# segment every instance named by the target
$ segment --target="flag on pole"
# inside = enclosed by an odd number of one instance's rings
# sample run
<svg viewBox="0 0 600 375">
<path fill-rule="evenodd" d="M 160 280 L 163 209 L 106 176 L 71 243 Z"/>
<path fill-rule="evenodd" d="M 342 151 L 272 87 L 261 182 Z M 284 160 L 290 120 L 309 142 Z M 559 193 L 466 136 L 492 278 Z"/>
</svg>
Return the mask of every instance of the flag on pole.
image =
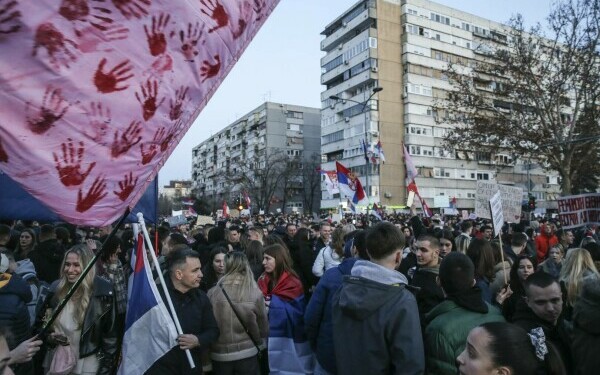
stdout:
<svg viewBox="0 0 600 375">
<path fill-rule="evenodd" d="M 226 201 L 224 199 L 222 209 L 223 213 L 222 214 L 224 218 L 230 217 L 229 216 L 230 212 Z"/>
<path fill-rule="evenodd" d="M 349 200 L 351 199 L 347 199 L 347 204 L 350 210 L 351 210 L 353 214 L 356 214 L 356 207 L 352 201 Z"/>
<path fill-rule="evenodd" d="M 421 203 L 424 216 L 429 218 L 430 217 L 433 215 L 432 211 L 428 206 L 426 202 L 423 198 L 419 196 Z"/>
<path fill-rule="evenodd" d="M 406 175 L 407 185 L 413 181 L 417 177 L 418 173 L 417 169 L 415 167 L 411 157 L 409 153 L 408 152 L 406 145 L 403 145 L 404 151 L 404 159 L 406 167 Z"/>
<path fill-rule="evenodd" d="M 381 215 L 381 210 L 375 202 L 373 205 L 373 210 L 372 208 L 371 214 L 377 218 L 378 220 L 382 221 L 383 219 Z"/>
<path fill-rule="evenodd" d="M 369 164 L 369 159 L 367 147 L 366 142 L 365 140 L 361 139 L 361 146 L 363 150 L 365 160 L 366 164 Z"/>
<path fill-rule="evenodd" d="M 134 271 L 130 279 L 131 290 L 129 292 L 125 326 L 125 333 L 123 338 L 122 361 L 118 371 L 118 375 L 135 374 L 143 374 L 160 358 L 177 344 L 177 332 L 174 324 L 153 280 L 151 269 L 146 254 L 143 235 L 139 233 L 137 238 Z"/>
<path fill-rule="evenodd" d="M 337 173 L 334 169 L 334 171 L 327 171 L 320 169 L 318 169 L 319 173 L 324 176 L 324 180 L 328 193 L 331 195 L 338 193 L 339 193 L 339 189 L 337 177 Z"/>
<path fill-rule="evenodd" d="M 248 209 L 251 210 L 251 200 L 246 190 L 244 190 L 243 193 L 244 198 Z"/>
<path fill-rule="evenodd" d="M 359 178 L 352 172 L 340 163 L 336 161 L 337 178 L 339 186 L 340 192 L 351 199 L 353 203 L 357 203 L 364 199 L 366 195 Z"/>
<path fill-rule="evenodd" d="M 375 147 L 375 152 L 378 156 L 378 158 L 383 165 L 385 162 L 385 157 L 381 142 L 379 140 Z"/>
</svg>

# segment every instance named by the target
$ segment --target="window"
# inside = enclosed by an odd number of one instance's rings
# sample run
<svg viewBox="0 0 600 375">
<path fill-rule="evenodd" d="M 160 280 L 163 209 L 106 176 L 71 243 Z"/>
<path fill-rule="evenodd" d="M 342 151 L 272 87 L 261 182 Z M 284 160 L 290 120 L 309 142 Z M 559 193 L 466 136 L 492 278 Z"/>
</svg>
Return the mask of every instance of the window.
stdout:
<svg viewBox="0 0 600 375">
<path fill-rule="evenodd" d="M 477 180 L 490 180 L 490 178 L 489 173 L 478 172 L 477 175 Z"/>
<path fill-rule="evenodd" d="M 300 125 L 296 124 L 289 124 L 288 122 L 287 127 L 287 129 L 293 131 L 300 131 Z"/>
<path fill-rule="evenodd" d="M 341 130 L 327 135 L 322 136 L 322 145 L 326 144 L 341 140 L 344 138 L 344 132 L 345 131 Z"/>
<path fill-rule="evenodd" d="M 290 111 L 288 110 L 286 114 L 286 117 L 289 118 L 303 119 L 303 114 L 302 112 Z"/>
</svg>

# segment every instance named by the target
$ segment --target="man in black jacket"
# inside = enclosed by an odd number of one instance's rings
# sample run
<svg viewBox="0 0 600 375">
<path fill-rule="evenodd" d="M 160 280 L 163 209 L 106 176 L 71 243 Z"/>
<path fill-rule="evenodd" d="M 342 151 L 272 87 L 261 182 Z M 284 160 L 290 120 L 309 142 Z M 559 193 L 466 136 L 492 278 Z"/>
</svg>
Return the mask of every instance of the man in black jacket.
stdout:
<svg viewBox="0 0 600 375">
<path fill-rule="evenodd" d="M 40 241 L 29 256 L 35 267 L 38 279 L 47 283 L 51 284 L 60 277 L 60 269 L 64 256 L 65 250 L 61 244 L 57 241 L 55 227 L 49 224 L 41 225 L 39 237 Z"/>
<path fill-rule="evenodd" d="M 217 340 L 219 331 L 210 302 L 205 293 L 198 288 L 202 277 L 201 266 L 198 254 L 190 249 L 181 249 L 170 253 L 167 261 L 169 272 L 169 276 L 165 281 L 184 334 L 180 335 L 177 340 L 179 344 L 158 360 L 145 374 L 151 375 L 161 375 L 202 374 L 201 353 Z M 195 364 L 196 368 L 191 371 L 185 352 L 188 348 L 191 352 Z M 164 299 L 162 288 L 158 289 Z"/>
</svg>

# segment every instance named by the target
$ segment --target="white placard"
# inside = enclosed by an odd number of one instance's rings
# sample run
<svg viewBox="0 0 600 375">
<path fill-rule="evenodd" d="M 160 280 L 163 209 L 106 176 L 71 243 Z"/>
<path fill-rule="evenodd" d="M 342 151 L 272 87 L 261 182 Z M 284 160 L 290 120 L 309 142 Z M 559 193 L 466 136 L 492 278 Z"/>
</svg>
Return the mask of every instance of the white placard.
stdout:
<svg viewBox="0 0 600 375">
<path fill-rule="evenodd" d="M 445 208 L 450 207 L 449 201 L 449 197 L 447 196 L 434 196 L 434 207 L 437 208 Z"/>
<path fill-rule="evenodd" d="M 494 233 L 494 237 L 497 237 L 501 232 L 502 227 L 504 223 L 502 200 L 500 191 L 498 191 L 490 198 L 489 203 L 493 223 Z"/>
<path fill-rule="evenodd" d="M 475 215 L 480 218 L 492 219 L 489 207 L 489 202 L 493 195 L 499 191 L 501 195 L 502 208 L 504 219 L 508 222 L 519 222 L 521 215 L 521 207 L 523 196 L 523 192 L 522 188 L 509 186 L 483 181 L 477 181 L 477 186 L 475 202 Z"/>
</svg>

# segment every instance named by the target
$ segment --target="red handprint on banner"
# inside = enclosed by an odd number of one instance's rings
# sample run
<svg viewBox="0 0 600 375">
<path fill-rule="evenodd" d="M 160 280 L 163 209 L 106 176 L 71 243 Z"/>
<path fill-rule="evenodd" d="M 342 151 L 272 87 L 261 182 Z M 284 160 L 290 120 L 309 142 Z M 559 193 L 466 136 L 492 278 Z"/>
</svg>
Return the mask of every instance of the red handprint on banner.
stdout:
<svg viewBox="0 0 600 375">
<path fill-rule="evenodd" d="M 118 87 L 118 85 L 123 83 L 134 76 L 132 72 L 132 67 L 129 60 L 125 60 L 123 61 L 108 72 L 104 72 L 104 67 L 108 61 L 104 57 L 100 62 L 94 76 L 94 83 L 100 93 L 110 93 L 116 91 L 121 91 L 127 89 L 130 85 L 123 85 Z"/>
<path fill-rule="evenodd" d="M 165 139 L 161 141 L 160 148 L 161 152 L 163 152 L 167 150 L 169 144 L 173 138 L 174 136 L 174 132 L 170 132 Z"/>
<path fill-rule="evenodd" d="M 129 175 L 125 175 L 124 180 L 118 182 L 119 187 L 120 191 L 121 192 L 113 191 L 113 193 L 118 196 L 121 201 L 125 201 L 129 197 L 132 192 L 138 181 L 139 177 L 136 177 L 134 181 L 133 177 L 132 172 L 129 172 Z"/>
<path fill-rule="evenodd" d="M 112 0 L 112 2 L 115 6 L 122 14 L 126 19 L 130 19 L 131 17 L 138 18 L 138 19 L 148 15 L 148 11 L 147 9 L 151 4 L 151 0 Z"/>
<path fill-rule="evenodd" d="M 187 35 L 184 29 L 179 31 L 179 36 L 181 43 L 181 50 L 183 54 L 187 61 L 193 61 L 195 56 L 199 55 L 198 43 L 203 33 L 204 29 L 204 25 L 200 26 L 201 25 L 197 22 L 193 25 L 188 22 Z"/>
<path fill-rule="evenodd" d="M 154 16 L 152 16 L 151 32 L 149 31 L 147 26 L 144 24 L 144 29 L 149 47 L 152 56 L 157 56 L 165 52 L 167 43 L 164 31 L 170 19 L 170 15 L 161 13 L 158 19 Z"/>
<path fill-rule="evenodd" d="M 251 4 L 246 1 L 242 1 L 238 6 L 239 10 L 239 19 L 237 23 L 237 28 L 233 27 L 231 28 L 231 32 L 234 39 L 238 39 L 242 35 L 246 29 L 249 22 L 253 15 L 253 8 Z"/>
<path fill-rule="evenodd" d="M 129 151 L 129 149 L 140 142 L 142 138 L 140 135 L 142 130 L 140 121 L 132 121 L 128 127 L 123 134 L 119 137 L 119 130 L 115 130 L 113 143 L 111 149 L 111 155 L 114 159 Z"/>
<path fill-rule="evenodd" d="M 152 80 L 148 79 L 145 87 L 143 83 L 140 85 L 141 89 L 141 97 L 137 91 L 135 94 L 137 100 L 142 106 L 142 111 L 144 120 L 147 121 L 153 117 L 158 107 L 163 103 L 165 99 L 164 97 L 157 103 L 158 87 L 158 83 L 156 80 Z"/>
<path fill-rule="evenodd" d="M 9 157 L 3 146 L 1 139 L 0 140 L 0 162 L 8 163 Z"/>
<path fill-rule="evenodd" d="M 62 96 L 61 89 L 48 86 L 46 89 L 43 97 L 41 106 L 38 108 L 34 106 L 29 102 L 26 103 L 26 118 L 29 129 L 36 134 L 43 134 L 59 120 L 65 115 L 70 105 Z"/>
<path fill-rule="evenodd" d="M 261 20 L 263 16 L 263 10 L 265 9 L 266 5 L 265 1 L 263 0 L 253 0 L 254 4 L 253 8 L 257 16 L 256 15 L 256 20 L 257 22 Z"/>
<path fill-rule="evenodd" d="M 21 27 L 21 12 L 17 8 L 18 4 L 16 0 L 0 0 L 0 34 L 7 34 L 14 33 L 19 31 Z"/>
<path fill-rule="evenodd" d="M 93 133 L 89 135 L 86 130 L 85 134 L 91 138 L 91 139 L 100 144 L 104 144 L 103 142 L 108 131 L 109 124 L 111 123 L 111 113 L 110 108 L 104 106 L 99 102 L 91 102 L 89 110 L 85 113 L 88 118 L 90 127 Z"/>
<path fill-rule="evenodd" d="M 226 26 L 229 22 L 229 16 L 226 11 L 222 4 L 217 0 L 200 0 L 200 3 L 204 6 L 201 6 L 201 11 L 208 16 L 214 21 L 216 25 L 208 30 L 209 33 L 211 33 L 222 27 Z"/>
<path fill-rule="evenodd" d="M 47 22 L 40 25 L 37 27 L 35 35 L 35 41 L 33 49 L 32 56 L 37 56 L 37 52 L 40 47 L 46 50 L 51 65 L 56 69 L 58 69 L 62 66 L 69 68 L 71 63 L 76 61 L 77 57 L 72 49 L 76 51 L 77 47 L 76 43 L 69 39 L 65 38 L 63 34 L 51 23 Z"/>
<path fill-rule="evenodd" d="M 216 55 L 214 56 L 215 64 L 211 64 L 208 60 L 204 60 L 200 69 L 201 74 L 200 75 L 205 78 L 203 78 L 202 82 L 205 82 L 206 80 L 215 76 L 219 73 L 221 66 L 220 55 Z"/>
<path fill-rule="evenodd" d="M 100 45 L 104 43 L 109 43 L 113 41 L 127 39 L 129 31 L 129 29 L 121 25 L 113 24 L 114 25 L 103 24 L 102 29 L 95 26 L 88 26 L 82 29 L 78 34 L 77 42 L 79 50 L 84 53 L 97 52 L 97 51 L 106 52 L 110 52 L 114 50 L 108 47 L 100 48 Z"/>
<path fill-rule="evenodd" d="M 76 210 L 79 212 L 84 212 L 90 209 L 96 203 L 107 195 L 106 188 L 106 179 L 102 176 L 98 176 L 94 181 L 90 189 L 84 199 L 83 196 L 82 189 L 79 190 L 77 199 Z"/>
<path fill-rule="evenodd" d="M 142 165 L 146 165 L 146 164 L 150 163 L 153 158 L 158 152 L 158 145 L 161 141 L 162 137 L 163 137 L 166 129 L 162 127 L 158 129 L 153 138 L 153 140 L 148 146 L 148 150 L 145 150 L 144 145 L 145 144 L 141 144 L 140 146 L 142 158 Z"/>
<path fill-rule="evenodd" d="M 90 163 L 86 171 L 82 171 L 82 166 L 84 150 L 84 143 L 80 141 L 78 147 L 75 146 L 73 141 L 71 138 L 67 138 L 67 143 L 62 143 L 61 147 L 62 151 L 62 160 L 60 160 L 57 154 L 53 152 L 53 156 L 55 163 L 55 167 L 58 171 L 59 177 L 64 186 L 77 186 L 82 184 L 96 164 L 96 162 Z"/>
<path fill-rule="evenodd" d="M 170 98 L 170 109 L 169 116 L 171 120 L 176 120 L 180 118 L 183 112 L 182 107 L 185 101 L 186 101 L 186 97 L 189 87 L 182 86 L 176 90 L 175 95 L 175 102 Z"/>
</svg>

